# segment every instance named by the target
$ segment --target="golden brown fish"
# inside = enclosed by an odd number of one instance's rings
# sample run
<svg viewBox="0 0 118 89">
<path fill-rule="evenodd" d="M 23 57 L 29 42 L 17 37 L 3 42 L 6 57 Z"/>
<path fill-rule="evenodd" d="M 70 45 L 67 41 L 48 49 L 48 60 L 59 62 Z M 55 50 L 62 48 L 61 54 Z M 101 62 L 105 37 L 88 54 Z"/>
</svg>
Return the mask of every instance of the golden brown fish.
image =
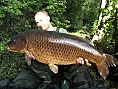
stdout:
<svg viewBox="0 0 118 89">
<path fill-rule="evenodd" d="M 108 76 L 109 72 L 109 71 L 108 67 L 112 66 L 116 66 L 118 63 L 117 59 L 114 57 L 108 54 L 105 54 L 100 52 L 96 49 L 95 48 L 91 42 L 81 37 L 79 37 L 72 35 L 61 33 L 53 32 L 49 31 L 37 30 L 28 30 L 24 32 L 11 39 L 11 40 L 12 41 L 8 42 L 7 47 L 9 50 L 16 52 L 26 53 L 26 54 L 31 56 L 31 58 L 35 58 L 38 61 L 43 63 L 48 64 L 51 70 L 56 73 L 58 72 L 58 68 L 57 65 L 63 65 L 76 64 L 77 62 L 77 58 L 82 57 L 85 59 L 87 59 L 91 62 L 95 63 L 100 74 L 104 79 Z M 29 58 L 27 61 L 28 61 L 31 59 Z M 29 63 L 30 65 L 30 62 Z"/>
</svg>

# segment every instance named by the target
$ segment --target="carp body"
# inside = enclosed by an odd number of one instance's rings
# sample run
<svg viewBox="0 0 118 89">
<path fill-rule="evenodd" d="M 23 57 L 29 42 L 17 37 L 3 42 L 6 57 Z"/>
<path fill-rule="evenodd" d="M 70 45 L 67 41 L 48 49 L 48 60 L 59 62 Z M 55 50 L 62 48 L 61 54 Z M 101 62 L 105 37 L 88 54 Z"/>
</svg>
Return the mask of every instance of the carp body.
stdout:
<svg viewBox="0 0 118 89">
<path fill-rule="evenodd" d="M 39 62 L 43 63 L 48 64 L 51 70 L 55 73 L 59 72 L 58 71 L 58 65 L 63 65 L 76 64 L 79 57 L 81 57 L 85 59 L 87 59 L 91 62 L 95 63 L 100 74 L 104 79 L 108 76 L 109 72 L 109 71 L 108 67 L 112 66 L 116 66 L 118 63 L 117 59 L 113 56 L 108 54 L 105 54 L 100 52 L 95 48 L 91 42 L 84 38 L 68 34 L 60 33 L 52 31 L 36 30 L 26 30 L 26 31 L 12 38 L 11 37 L 11 41 L 9 41 L 7 45 L 7 49 L 14 52 L 18 52 L 25 53 L 27 58 L 27 62 L 30 66 L 31 62 L 31 58 L 35 59 Z M 32 58 L 27 57 L 29 54 L 31 57 Z"/>
</svg>

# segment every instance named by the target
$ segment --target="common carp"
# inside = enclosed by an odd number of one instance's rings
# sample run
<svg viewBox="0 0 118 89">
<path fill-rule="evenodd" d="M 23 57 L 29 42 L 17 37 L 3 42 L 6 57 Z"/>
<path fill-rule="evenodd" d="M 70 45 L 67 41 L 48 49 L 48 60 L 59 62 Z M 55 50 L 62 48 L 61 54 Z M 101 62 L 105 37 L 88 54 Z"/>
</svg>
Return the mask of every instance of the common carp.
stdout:
<svg viewBox="0 0 118 89">
<path fill-rule="evenodd" d="M 104 79 L 108 76 L 109 72 L 109 71 L 108 67 L 112 66 L 116 66 L 118 63 L 117 59 L 113 56 L 108 54 L 105 54 L 99 51 L 94 47 L 93 43 L 92 43 L 88 40 L 84 38 L 73 35 L 61 33 L 56 32 L 52 31 L 36 30 L 26 30 L 26 31 L 12 38 L 11 39 L 7 44 L 7 49 L 11 51 L 16 52 L 26 53 L 27 55 L 31 53 L 33 59 L 35 59 L 40 62 L 43 63 L 48 64 L 51 70 L 55 73 L 59 72 L 58 71 L 58 65 L 63 65 L 76 64 L 77 62 L 77 58 L 81 57 L 85 59 L 87 59 L 91 62 L 95 63 L 100 74 Z M 28 60 L 30 60 L 29 58 Z"/>
</svg>

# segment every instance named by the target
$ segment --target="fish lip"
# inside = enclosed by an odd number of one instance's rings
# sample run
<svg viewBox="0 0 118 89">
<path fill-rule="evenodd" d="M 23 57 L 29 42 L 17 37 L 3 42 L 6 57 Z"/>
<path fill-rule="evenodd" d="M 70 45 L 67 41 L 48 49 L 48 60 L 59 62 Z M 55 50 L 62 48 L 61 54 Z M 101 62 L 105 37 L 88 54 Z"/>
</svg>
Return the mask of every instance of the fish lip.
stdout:
<svg viewBox="0 0 118 89">
<path fill-rule="evenodd" d="M 9 50 L 10 50 L 9 46 L 7 44 L 6 49 Z"/>
<path fill-rule="evenodd" d="M 17 51 L 11 50 L 9 46 L 8 46 L 5 48 L 9 51 L 10 51 L 19 52 Z"/>
<path fill-rule="evenodd" d="M 10 48 L 7 44 L 6 49 L 9 51 L 18 52 L 20 52 L 13 49 L 10 49 Z M 25 53 L 23 52 L 21 51 L 21 53 Z"/>
<path fill-rule="evenodd" d="M 7 44 L 6 48 L 8 51 L 12 51 L 8 45 Z"/>
</svg>

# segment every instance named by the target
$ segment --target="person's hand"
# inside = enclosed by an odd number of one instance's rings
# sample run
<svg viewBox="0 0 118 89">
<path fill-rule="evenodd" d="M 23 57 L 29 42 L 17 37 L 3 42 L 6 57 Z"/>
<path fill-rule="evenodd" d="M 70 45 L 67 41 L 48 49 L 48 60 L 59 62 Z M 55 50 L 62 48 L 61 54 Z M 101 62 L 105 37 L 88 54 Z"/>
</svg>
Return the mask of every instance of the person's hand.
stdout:
<svg viewBox="0 0 118 89">
<path fill-rule="evenodd" d="M 81 57 L 80 56 L 77 60 L 77 63 L 82 64 L 86 63 L 88 66 L 92 66 L 91 65 L 88 60 L 89 59 L 85 59 Z"/>
<path fill-rule="evenodd" d="M 25 53 L 28 59 L 34 59 L 35 61 L 35 58 L 32 53 L 26 50 Z"/>
</svg>

